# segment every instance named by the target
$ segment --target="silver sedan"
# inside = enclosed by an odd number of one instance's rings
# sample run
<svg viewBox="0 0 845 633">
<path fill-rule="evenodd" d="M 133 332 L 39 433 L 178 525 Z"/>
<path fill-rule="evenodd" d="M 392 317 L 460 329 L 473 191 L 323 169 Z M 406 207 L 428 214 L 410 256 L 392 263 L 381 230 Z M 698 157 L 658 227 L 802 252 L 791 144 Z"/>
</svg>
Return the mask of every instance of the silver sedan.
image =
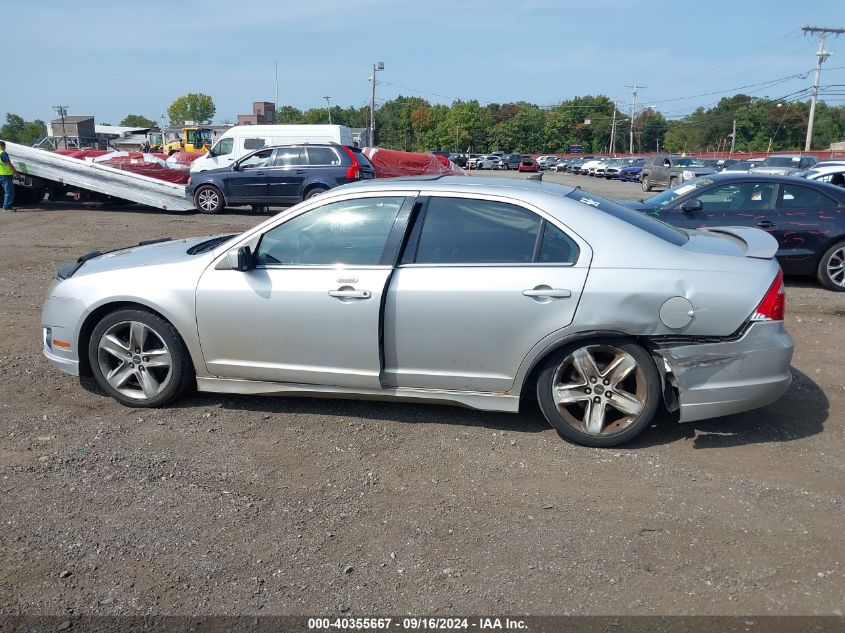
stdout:
<svg viewBox="0 0 845 633">
<path fill-rule="evenodd" d="M 105 392 L 127 406 L 166 406 L 192 387 L 205 392 L 361 397 L 451 403 L 487 410 L 516 412 L 526 398 L 536 398 L 546 419 L 565 437 L 589 446 L 612 446 L 629 440 L 646 428 L 659 411 L 668 411 L 682 422 L 732 414 L 772 403 L 789 387 L 793 344 L 783 325 L 784 293 L 775 240 L 758 229 L 739 228 L 681 231 L 582 190 L 544 182 L 450 177 L 370 181 L 341 187 L 301 204 L 241 234 L 154 243 L 106 253 L 95 252 L 61 268 L 43 308 L 43 352 L 54 365 L 71 374 L 93 376 Z"/>
</svg>

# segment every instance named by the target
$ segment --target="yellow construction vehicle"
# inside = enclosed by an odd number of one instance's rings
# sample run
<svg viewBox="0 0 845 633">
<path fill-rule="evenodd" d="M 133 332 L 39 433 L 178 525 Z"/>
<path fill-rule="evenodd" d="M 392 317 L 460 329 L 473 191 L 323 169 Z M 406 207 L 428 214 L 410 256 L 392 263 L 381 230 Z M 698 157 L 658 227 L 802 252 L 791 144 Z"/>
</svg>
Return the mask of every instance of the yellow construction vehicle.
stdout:
<svg viewBox="0 0 845 633">
<path fill-rule="evenodd" d="M 165 144 L 162 147 L 161 152 L 170 155 L 178 151 L 197 152 L 207 152 L 213 143 L 212 129 L 207 127 L 187 126 L 183 128 L 183 136 Z"/>
</svg>

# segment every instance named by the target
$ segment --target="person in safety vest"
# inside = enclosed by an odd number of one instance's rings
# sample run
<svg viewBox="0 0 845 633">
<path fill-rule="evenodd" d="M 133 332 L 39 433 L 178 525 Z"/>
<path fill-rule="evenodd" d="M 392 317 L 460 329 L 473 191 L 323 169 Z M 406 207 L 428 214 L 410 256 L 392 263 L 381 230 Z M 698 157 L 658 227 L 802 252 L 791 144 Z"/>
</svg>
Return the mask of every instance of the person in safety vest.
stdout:
<svg viewBox="0 0 845 633">
<path fill-rule="evenodd" d="M 4 189 L 3 206 L 3 212 L 11 212 L 15 211 L 13 206 L 14 198 L 14 188 L 13 177 L 17 172 L 8 155 L 5 142 L 0 141 L 0 185 Z"/>
</svg>

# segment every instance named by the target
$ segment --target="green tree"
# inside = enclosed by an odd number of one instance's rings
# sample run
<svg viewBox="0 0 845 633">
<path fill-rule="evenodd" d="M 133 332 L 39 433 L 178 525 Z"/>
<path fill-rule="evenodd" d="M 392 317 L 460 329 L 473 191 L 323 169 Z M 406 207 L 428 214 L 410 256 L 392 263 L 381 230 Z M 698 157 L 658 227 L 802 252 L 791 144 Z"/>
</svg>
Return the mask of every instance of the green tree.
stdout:
<svg viewBox="0 0 845 633">
<path fill-rule="evenodd" d="M 216 111 L 216 108 L 211 97 L 207 95 L 199 93 L 189 93 L 178 98 L 169 106 L 167 111 L 171 126 L 181 126 L 185 124 L 185 121 L 193 121 L 198 124 L 209 124 L 212 120 Z"/>
<path fill-rule="evenodd" d="M 286 105 L 278 109 L 276 113 L 276 121 L 280 124 L 298 124 L 303 122 L 303 112 L 294 106 Z"/>
<path fill-rule="evenodd" d="M 143 128 L 151 128 L 156 126 L 156 122 L 153 120 L 137 114 L 129 114 L 120 122 L 119 126 Z"/>
<path fill-rule="evenodd" d="M 0 129 L 0 139 L 25 145 L 31 145 L 38 140 L 46 136 L 46 126 L 45 122 L 41 120 L 27 121 L 18 115 L 10 113 L 6 113 L 6 123 Z"/>
</svg>

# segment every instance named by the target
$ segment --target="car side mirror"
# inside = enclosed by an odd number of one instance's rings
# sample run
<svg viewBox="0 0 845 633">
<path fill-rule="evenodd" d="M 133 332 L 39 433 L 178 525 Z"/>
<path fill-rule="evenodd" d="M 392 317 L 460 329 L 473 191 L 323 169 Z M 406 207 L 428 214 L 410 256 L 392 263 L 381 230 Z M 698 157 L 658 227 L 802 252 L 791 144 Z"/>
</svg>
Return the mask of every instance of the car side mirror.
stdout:
<svg viewBox="0 0 845 633">
<path fill-rule="evenodd" d="M 690 212 L 699 211 L 703 209 L 703 205 L 700 199 L 694 198 L 685 202 L 681 206 L 682 211 L 686 212 Z"/>
<path fill-rule="evenodd" d="M 226 255 L 227 262 L 232 270 L 246 271 L 252 268 L 252 254 L 249 246 L 242 246 L 240 247 L 229 250 Z"/>
<path fill-rule="evenodd" d="M 235 171 L 240 171 L 240 163 L 236 162 L 235 161 L 232 165 L 232 170 Z"/>
</svg>

